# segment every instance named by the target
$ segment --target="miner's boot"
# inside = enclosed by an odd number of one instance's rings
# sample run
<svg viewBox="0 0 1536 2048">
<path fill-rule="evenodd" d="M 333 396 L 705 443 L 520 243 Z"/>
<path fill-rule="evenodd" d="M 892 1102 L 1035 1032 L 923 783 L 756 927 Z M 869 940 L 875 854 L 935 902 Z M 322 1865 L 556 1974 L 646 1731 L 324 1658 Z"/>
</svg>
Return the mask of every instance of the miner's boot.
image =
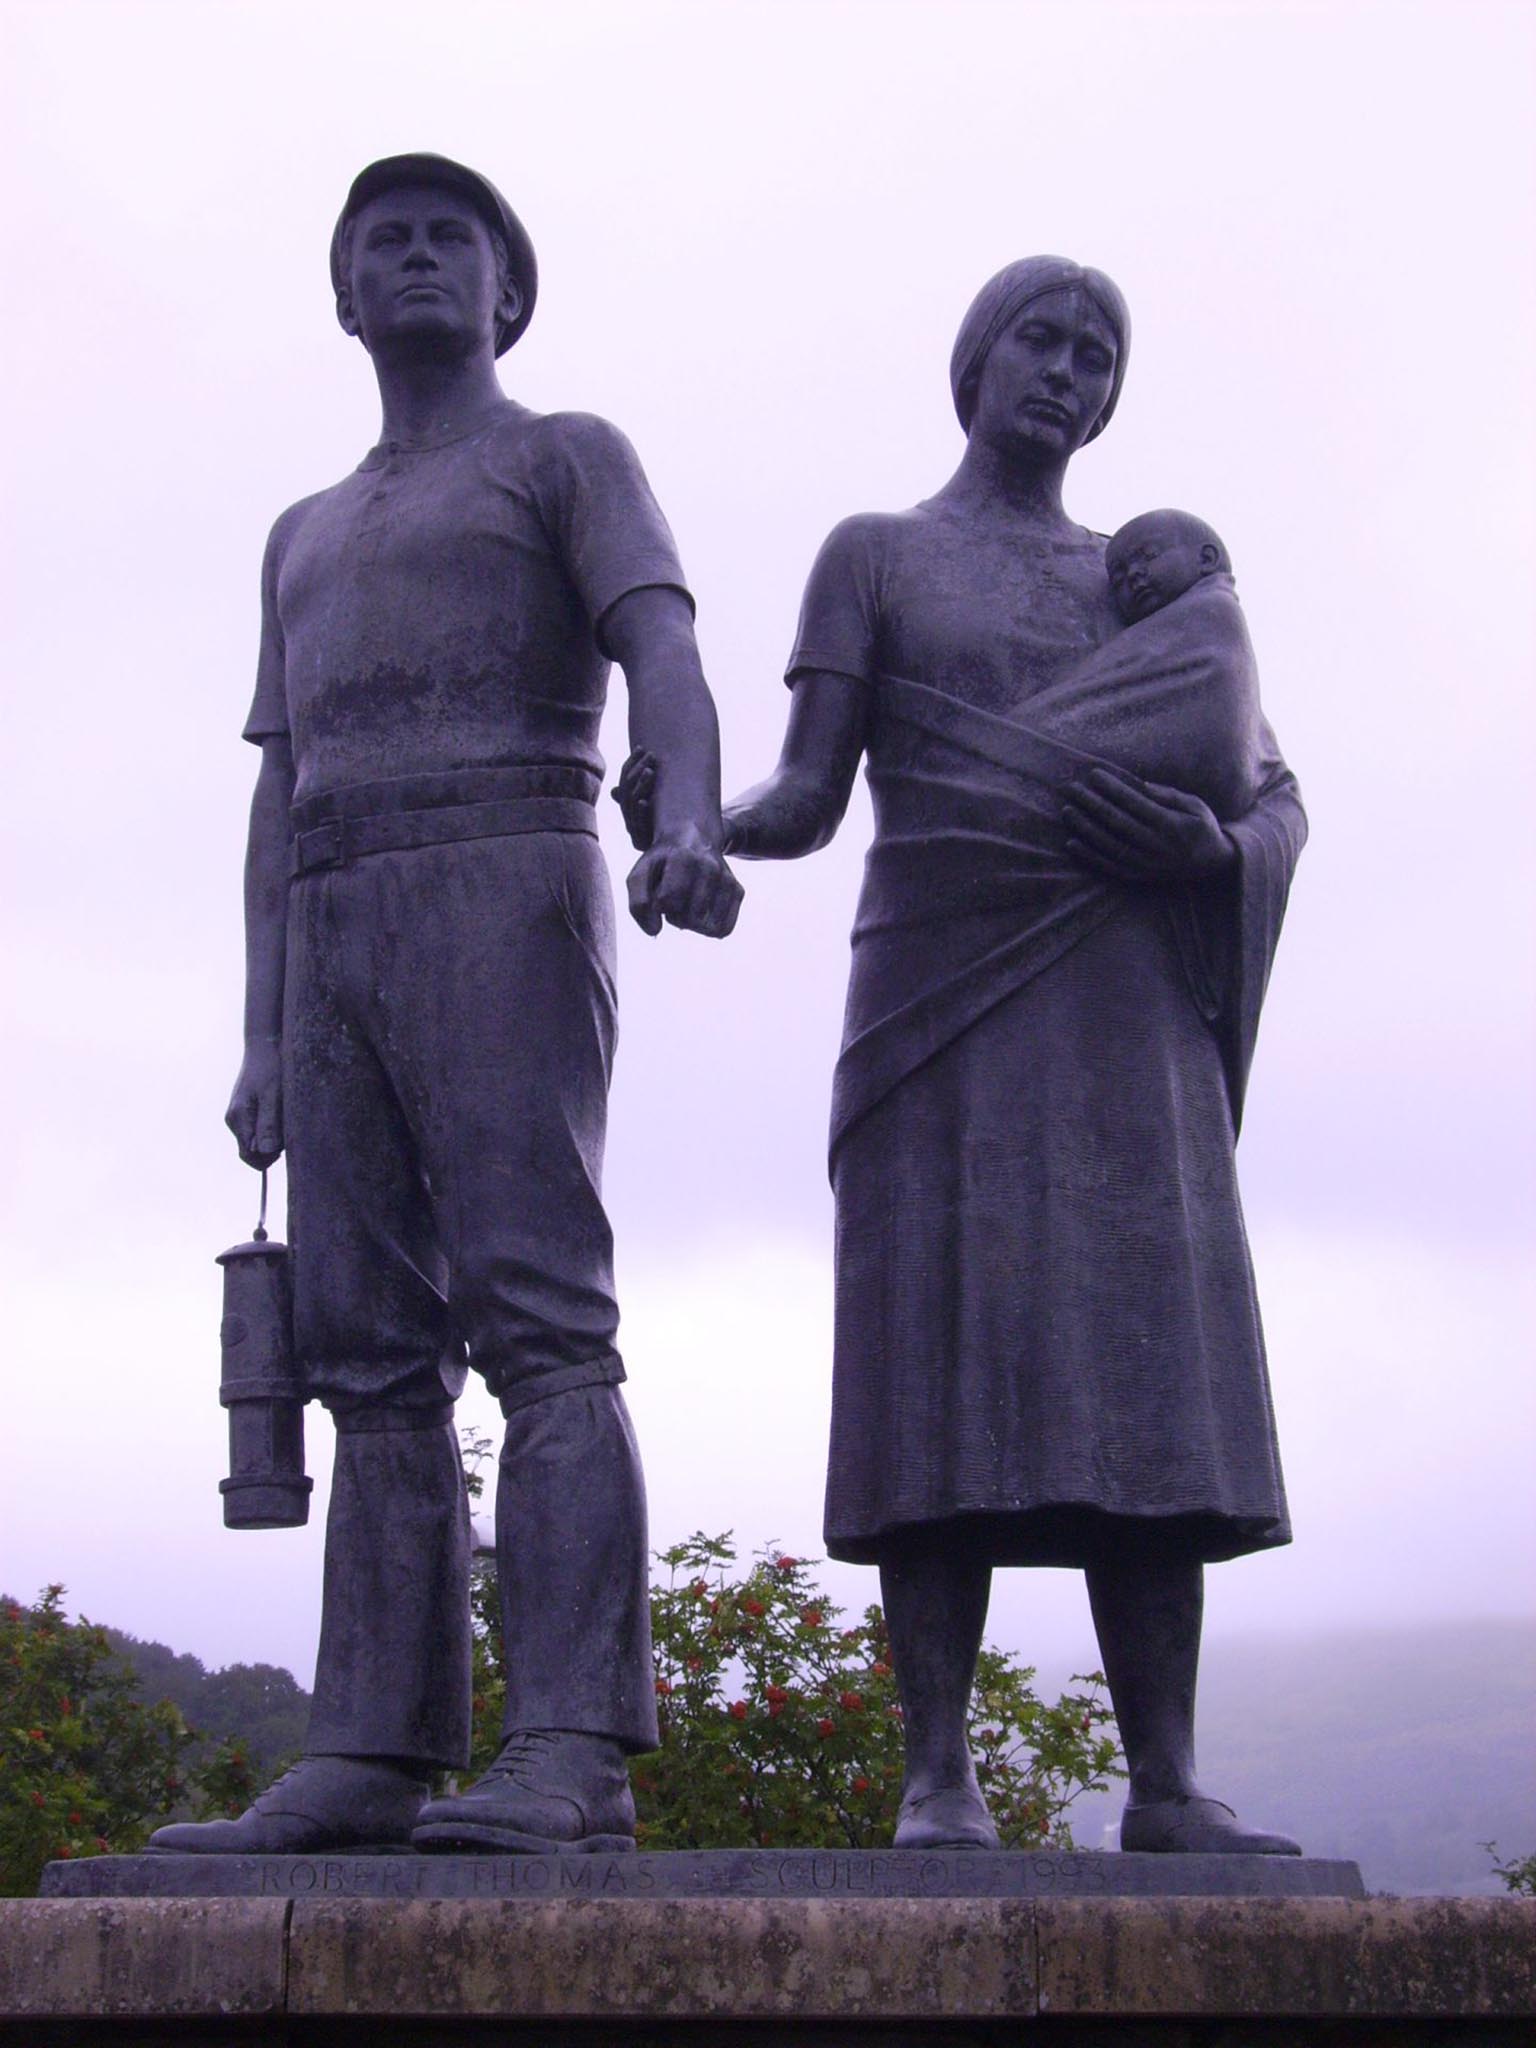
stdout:
<svg viewBox="0 0 1536 2048">
<path fill-rule="evenodd" d="M 503 1749 L 489 1771 L 462 1796 L 427 1804 L 411 1839 L 425 1850 L 477 1849 L 535 1853 L 633 1850 L 635 1813 L 625 1759 L 658 1744 L 648 1598 L 646 1520 L 643 1481 L 628 1412 L 616 1386 L 596 1385 L 567 1390 L 514 1409 L 509 1418 L 500 1463 L 497 1502 L 497 1562 L 508 1687 Z"/>
<path fill-rule="evenodd" d="M 321 1635 L 305 1756 L 235 1820 L 165 1826 L 151 1838 L 151 1849 L 183 1853 L 290 1854 L 406 1843 L 437 1767 L 460 1768 L 467 1761 L 470 1707 L 469 1526 L 464 1480 L 454 1432 L 438 1411 L 373 1407 L 340 1415 L 327 1531 Z"/>
</svg>

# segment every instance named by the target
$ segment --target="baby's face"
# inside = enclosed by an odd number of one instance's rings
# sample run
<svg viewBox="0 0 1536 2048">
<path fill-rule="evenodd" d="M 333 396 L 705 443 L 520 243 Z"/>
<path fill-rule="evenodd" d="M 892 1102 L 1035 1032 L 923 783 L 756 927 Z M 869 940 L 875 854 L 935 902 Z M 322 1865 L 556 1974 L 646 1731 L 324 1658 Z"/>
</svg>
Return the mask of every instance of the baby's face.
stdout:
<svg viewBox="0 0 1536 2048">
<path fill-rule="evenodd" d="M 1114 603 L 1123 623 L 1131 624 L 1161 609 L 1193 585 L 1216 564 L 1209 543 L 1175 521 L 1136 520 L 1113 535 L 1106 553 L 1106 565 Z"/>
</svg>

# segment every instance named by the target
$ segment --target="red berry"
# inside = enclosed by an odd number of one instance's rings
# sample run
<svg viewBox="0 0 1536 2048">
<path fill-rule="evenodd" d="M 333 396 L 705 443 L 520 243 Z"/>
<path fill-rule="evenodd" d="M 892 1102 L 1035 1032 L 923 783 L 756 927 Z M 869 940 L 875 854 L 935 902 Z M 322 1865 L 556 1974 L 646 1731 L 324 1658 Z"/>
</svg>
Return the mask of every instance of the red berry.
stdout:
<svg viewBox="0 0 1536 2048">
<path fill-rule="evenodd" d="M 655 1684 L 655 1691 L 658 1696 L 665 1696 L 670 1695 L 672 1688 L 671 1684 L 665 1679 L 656 1679 Z"/>
<path fill-rule="evenodd" d="M 786 1690 L 780 1686 L 771 1684 L 765 1688 L 765 1697 L 771 1703 L 781 1704 L 787 1700 L 789 1696 Z"/>
<path fill-rule="evenodd" d="M 741 1605 L 744 1612 L 755 1618 L 761 1617 L 765 1611 L 763 1603 L 754 1599 L 749 1598 L 742 1600 Z"/>
<path fill-rule="evenodd" d="M 794 1570 L 797 1566 L 799 1561 L 791 1555 L 781 1555 L 775 1561 L 777 1569 L 785 1572 Z"/>
<path fill-rule="evenodd" d="M 807 1606 L 801 1610 L 800 1619 L 807 1628 L 816 1628 L 823 1625 L 824 1617 L 823 1612 L 819 1607 Z"/>
<path fill-rule="evenodd" d="M 732 1703 L 728 1710 L 731 1717 L 742 1721 L 747 1717 L 748 1711 L 747 1702 L 739 1700 Z"/>
<path fill-rule="evenodd" d="M 843 1691 L 839 1697 L 839 1702 L 845 1711 L 852 1713 L 862 1711 L 864 1703 L 861 1695 L 852 1691 Z"/>
<path fill-rule="evenodd" d="M 835 1731 L 836 1723 L 829 1717 L 823 1717 L 816 1723 L 818 1734 L 823 1738 L 830 1737 Z"/>
<path fill-rule="evenodd" d="M 870 1782 L 867 1777 L 862 1775 L 855 1778 L 852 1782 L 852 1789 L 857 1794 L 867 1793 L 870 1788 Z"/>
</svg>

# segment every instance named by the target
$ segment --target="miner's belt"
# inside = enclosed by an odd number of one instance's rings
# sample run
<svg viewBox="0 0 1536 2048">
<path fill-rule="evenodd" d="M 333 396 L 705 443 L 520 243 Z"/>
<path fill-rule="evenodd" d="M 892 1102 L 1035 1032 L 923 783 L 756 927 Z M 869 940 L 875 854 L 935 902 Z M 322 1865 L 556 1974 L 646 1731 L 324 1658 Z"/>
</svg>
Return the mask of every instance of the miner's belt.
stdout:
<svg viewBox="0 0 1536 2048">
<path fill-rule="evenodd" d="M 485 802 L 445 803 L 419 809 L 406 809 L 333 817 L 294 832 L 291 870 L 295 877 L 344 866 L 367 855 L 487 838 L 542 832 L 572 833 L 597 836 L 593 803 L 578 796 L 532 795 Z"/>
</svg>

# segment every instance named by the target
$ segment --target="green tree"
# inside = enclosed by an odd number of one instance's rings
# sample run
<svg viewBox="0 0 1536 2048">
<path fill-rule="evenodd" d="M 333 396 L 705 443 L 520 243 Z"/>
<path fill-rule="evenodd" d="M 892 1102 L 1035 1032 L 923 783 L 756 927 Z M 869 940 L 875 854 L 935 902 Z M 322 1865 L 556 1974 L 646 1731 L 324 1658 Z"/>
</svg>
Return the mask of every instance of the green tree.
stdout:
<svg viewBox="0 0 1536 2048">
<path fill-rule="evenodd" d="M 1536 1897 L 1536 1853 L 1506 1861 L 1500 1859 L 1497 1842 L 1489 1841 L 1479 1844 L 1490 1856 L 1494 1872 L 1501 1880 L 1509 1892 L 1524 1896 Z"/>
<path fill-rule="evenodd" d="M 151 1824 L 189 1790 L 185 1756 L 194 1739 L 179 1711 L 167 1701 L 148 1705 L 135 1698 L 135 1676 L 115 1655 L 103 1629 L 64 1617 L 62 1586 L 53 1585 L 29 1609 L 10 1599 L 0 1604 L 0 1892 L 34 1892 L 43 1864 L 51 1860 L 139 1848 Z"/>
<path fill-rule="evenodd" d="M 197 1769 L 211 1765 L 220 1746 L 237 1745 L 249 1758 L 253 1776 L 264 1782 L 301 1752 L 307 1725 L 310 1697 L 288 1670 L 273 1665 L 237 1663 L 210 1672 L 196 1656 L 176 1653 L 166 1645 L 108 1627 L 104 1631 L 111 1648 L 134 1671 L 137 1697 L 146 1704 L 168 1699 L 198 1733 L 200 1746 L 195 1753 Z"/>
<path fill-rule="evenodd" d="M 241 1736 L 226 1736 L 199 1755 L 188 1784 L 191 1818 L 198 1820 L 234 1818 L 243 1812 L 267 1782 L 270 1772 L 255 1760 L 250 1747 Z"/>
</svg>

